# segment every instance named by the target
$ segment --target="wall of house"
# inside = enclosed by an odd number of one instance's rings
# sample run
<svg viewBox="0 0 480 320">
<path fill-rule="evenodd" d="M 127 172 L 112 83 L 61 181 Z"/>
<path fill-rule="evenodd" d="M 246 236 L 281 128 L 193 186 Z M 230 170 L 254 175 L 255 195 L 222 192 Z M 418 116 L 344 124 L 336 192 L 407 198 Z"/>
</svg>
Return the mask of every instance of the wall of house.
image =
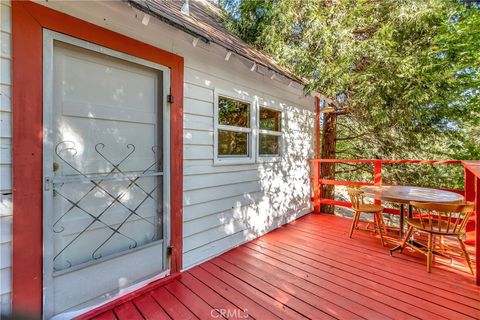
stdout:
<svg viewBox="0 0 480 320">
<path fill-rule="evenodd" d="M 0 313 L 4 313 L 9 312 L 10 308 L 11 276 L 11 224 L 12 220 L 11 197 L 11 124 L 11 39 L 11 12 L 10 1 L 1 0 L 0 5 L 0 70 L 1 74 L 0 79 Z"/>
<path fill-rule="evenodd" d="M 195 48 L 192 44 L 192 36 L 152 18 L 146 27 L 141 23 L 143 14 L 119 2 L 39 2 L 44 5 L 185 57 L 184 142 L 184 269 L 197 264 L 311 211 L 309 198 L 308 159 L 313 157 L 314 147 L 314 98 L 304 96 L 302 90 L 294 86 L 290 86 L 257 72 L 250 71 L 250 65 L 232 55 L 229 61 L 225 61 L 226 50 L 215 45 L 199 42 Z M 224 166 L 214 166 L 213 160 L 214 148 L 213 129 L 214 97 L 213 92 L 216 87 L 237 96 L 249 96 L 257 100 L 260 104 L 279 108 L 284 111 L 285 121 L 284 136 L 286 148 L 279 162 Z M 11 193 L 10 155 L 9 151 L 11 143 L 9 90 L 10 84 L 9 62 L 10 52 L 10 24 L 8 3 L 2 3 L 2 136 L 1 141 L 2 153 L 2 178 L 1 182 L 2 196 L 2 261 L 2 307 L 9 308 L 10 277 L 11 217 L 10 201 Z"/>
<path fill-rule="evenodd" d="M 253 89 L 248 85 L 248 78 L 240 79 L 236 82 L 226 80 L 215 74 L 200 71 L 187 67 L 185 75 L 184 158 L 184 267 L 189 267 L 273 229 L 310 211 L 308 172 L 307 160 L 313 157 L 313 141 L 314 115 L 310 109 L 311 105 L 303 106 L 296 96 L 278 97 L 269 95 L 270 81 L 269 77 Z M 284 112 L 286 122 L 283 130 L 285 146 L 284 152 L 279 161 L 240 165 L 213 166 L 214 141 L 213 136 L 213 112 L 214 108 L 213 88 L 219 88 L 240 97 L 244 94 L 258 98 L 260 104 L 281 108 Z"/>
</svg>

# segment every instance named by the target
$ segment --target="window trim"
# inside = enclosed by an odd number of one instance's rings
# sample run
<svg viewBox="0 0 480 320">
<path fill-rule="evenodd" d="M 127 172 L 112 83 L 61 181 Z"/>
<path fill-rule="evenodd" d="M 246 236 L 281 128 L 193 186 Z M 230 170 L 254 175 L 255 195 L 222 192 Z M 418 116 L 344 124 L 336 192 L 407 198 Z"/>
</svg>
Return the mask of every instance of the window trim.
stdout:
<svg viewBox="0 0 480 320">
<path fill-rule="evenodd" d="M 257 163 L 272 162 L 278 162 L 281 158 L 284 153 L 284 136 L 285 118 L 285 114 L 284 110 L 280 107 L 265 105 L 258 105 L 256 111 L 257 117 L 257 121 L 256 125 L 257 129 L 256 142 L 256 149 Z M 260 109 L 262 108 L 272 110 L 280 113 L 281 118 L 280 125 L 281 123 L 280 131 L 275 131 L 263 129 L 260 129 Z M 258 150 L 259 144 L 260 134 L 264 134 L 279 137 L 279 154 L 277 155 L 271 154 L 261 155 L 259 148 Z"/>
<path fill-rule="evenodd" d="M 224 165 L 247 164 L 255 163 L 256 155 L 257 154 L 256 147 L 256 105 L 254 99 L 245 95 L 235 94 L 234 93 L 216 88 L 214 90 L 214 161 L 214 165 Z M 219 97 L 224 97 L 247 103 L 250 105 L 250 126 L 249 128 L 218 124 L 219 118 L 218 109 Z M 218 156 L 218 135 L 219 130 L 223 130 L 236 132 L 240 132 L 249 134 L 248 145 L 249 154 L 247 157 L 235 155 L 225 156 Z"/>
</svg>

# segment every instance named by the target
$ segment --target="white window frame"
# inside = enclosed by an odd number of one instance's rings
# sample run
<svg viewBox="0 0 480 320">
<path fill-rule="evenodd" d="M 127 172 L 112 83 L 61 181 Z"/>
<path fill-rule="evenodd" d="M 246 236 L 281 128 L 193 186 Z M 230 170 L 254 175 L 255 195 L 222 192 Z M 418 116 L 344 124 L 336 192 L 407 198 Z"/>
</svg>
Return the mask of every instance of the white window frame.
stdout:
<svg viewBox="0 0 480 320">
<path fill-rule="evenodd" d="M 257 128 L 256 142 L 257 148 L 256 146 L 257 163 L 270 162 L 279 162 L 284 152 L 284 135 L 285 117 L 284 119 L 285 114 L 282 108 L 274 106 L 262 105 L 257 105 L 256 111 L 257 115 L 257 121 L 256 125 L 258 129 Z M 281 120 L 280 126 L 280 131 L 275 131 L 260 129 L 260 108 L 268 109 L 273 111 L 280 112 Z M 259 140 L 260 138 L 260 134 L 266 134 L 279 137 L 279 155 L 261 155 L 259 148 L 260 144 Z"/>
<path fill-rule="evenodd" d="M 257 154 L 256 147 L 256 111 L 255 101 L 250 97 L 243 95 L 235 95 L 230 92 L 216 88 L 214 90 L 214 165 L 224 165 L 247 164 L 255 163 L 256 155 Z M 218 104 L 220 95 L 221 96 L 250 104 L 250 127 L 248 128 L 225 125 L 218 124 L 219 120 Z M 250 135 L 248 142 L 248 156 L 218 156 L 218 131 L 223 130 L 246 133 Z"/>
</svg>

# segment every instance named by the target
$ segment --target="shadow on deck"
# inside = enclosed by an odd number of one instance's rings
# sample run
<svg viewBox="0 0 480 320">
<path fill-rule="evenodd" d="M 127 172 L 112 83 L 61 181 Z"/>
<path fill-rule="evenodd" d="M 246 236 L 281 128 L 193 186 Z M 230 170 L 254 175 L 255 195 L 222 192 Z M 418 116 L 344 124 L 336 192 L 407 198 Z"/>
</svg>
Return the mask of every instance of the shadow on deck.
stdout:
<svg viewBox="0 0 480 320">
<path fill-rule="evenodd" d="M 468 272 L 463 260 L 458 257 L 437 259 L 430 274 L 426 273 L 425 257 L 409 250 L 390 256 L 388 248 L 397 244 L 399 240 L 395 236 L 387 237 L 387 247 L 381 247 L 378 237 L 370 232 L 356 231 L 352 240 L 347 235 L 351 220 L 335 216 L 310 214 L 270 233 L 186 271 L 176 280 L 122 303 L 99 315 L 95 319 L 256 319 L 462 319 L 480 319 L 480 288 L 475 285 L 474 277 Z"/>
</svg>

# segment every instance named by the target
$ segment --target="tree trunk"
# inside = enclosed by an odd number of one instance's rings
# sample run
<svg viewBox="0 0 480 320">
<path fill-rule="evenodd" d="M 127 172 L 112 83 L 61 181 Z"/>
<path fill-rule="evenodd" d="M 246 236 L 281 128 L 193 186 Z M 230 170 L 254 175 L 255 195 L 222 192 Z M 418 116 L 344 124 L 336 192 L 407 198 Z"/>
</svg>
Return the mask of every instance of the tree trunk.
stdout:
<svg viewBox="0 0 480 320">
<path fill-rule="evenodd" d="M 335 159 L 336 155 L 336 137 L 337 115 L 334 111 L 330 113 L 324 113 L 322 133 L 321 159 Z M 335 163 L 321 163 L 320 178 L 324 179 L 335 180 Z M 322 198 L 334 199 L 335 185 L 322 185 L 322 189 L 321 192 Z M 322 204 L 319 210 L 323 213 L 334 213 L 334 206 Z"/>
</svg>

